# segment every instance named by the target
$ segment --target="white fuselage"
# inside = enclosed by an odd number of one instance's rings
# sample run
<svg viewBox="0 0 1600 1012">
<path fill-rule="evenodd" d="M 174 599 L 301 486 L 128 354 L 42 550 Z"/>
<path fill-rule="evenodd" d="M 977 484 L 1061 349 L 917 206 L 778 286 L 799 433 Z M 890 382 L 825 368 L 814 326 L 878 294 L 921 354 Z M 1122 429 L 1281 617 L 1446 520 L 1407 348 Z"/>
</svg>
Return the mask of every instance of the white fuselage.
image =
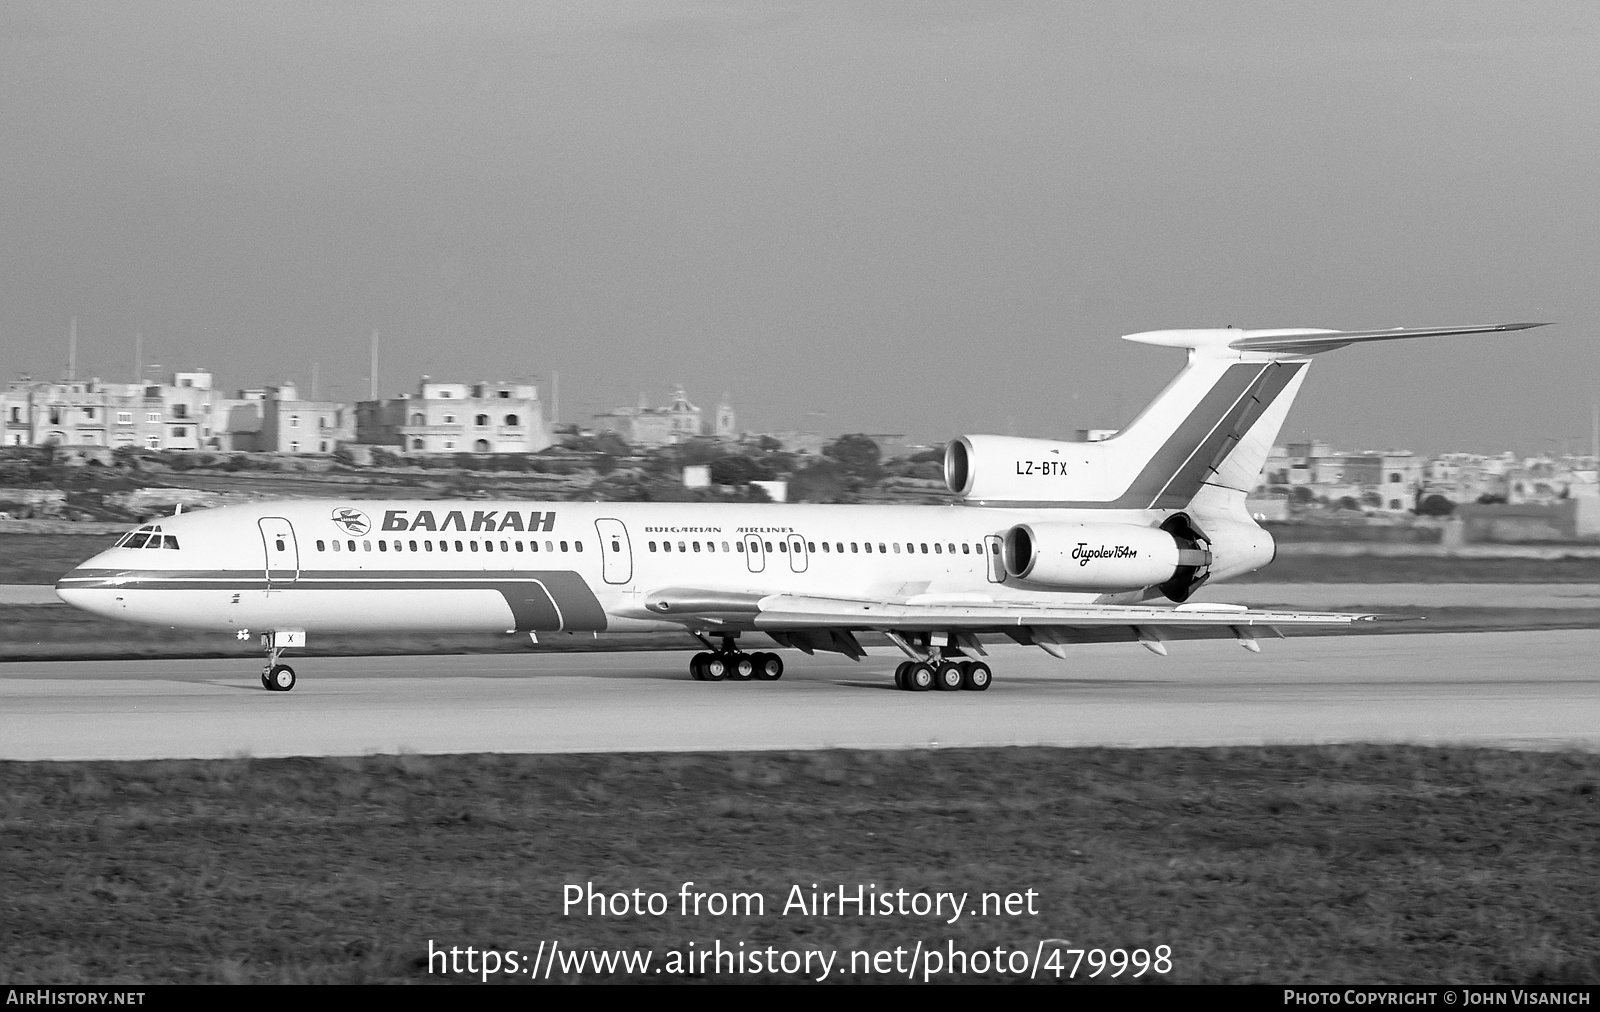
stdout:
<svg viewBox="0 0 1600 1012">
<path fill-rule="evenodd" d="M 673 588 L 757 596 L 783 594 L 836 599 L 1085 603 L 1140 600 L 1151 593 L 1122 587 L 1062 589 L 1007 577 L 1000 553 L 1004 532 L 1020 522 L 1154 524 L 1164 511 L 999 509 L 967 506 L 877 506 L 466 501 L 327 501 L 266 502 L 196 512 L 154 521 L 144 547 L 115 547 L 93 558 L 57 583 L 61 598 L 91 612 L 131 621 L 212 630 L 543 632 L 683 630 L 685 620 L 668 621 L 645 607 L 650 594 Z"/>
</svg>

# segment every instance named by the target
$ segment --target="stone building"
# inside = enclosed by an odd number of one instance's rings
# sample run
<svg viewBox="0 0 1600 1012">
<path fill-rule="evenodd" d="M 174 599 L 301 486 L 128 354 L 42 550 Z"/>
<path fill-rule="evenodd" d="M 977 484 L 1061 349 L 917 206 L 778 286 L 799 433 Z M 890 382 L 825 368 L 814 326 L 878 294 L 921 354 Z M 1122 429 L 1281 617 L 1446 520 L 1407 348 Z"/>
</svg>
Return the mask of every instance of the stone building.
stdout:
<svg viewBox="0 0 1600 1012">
<path fill-rule="evenodd" d="M 406 453 L 535 453 L 552 445 L 536 385 L 529 383 L 481 382 L 473 384 L 433 382 L 425 378 L 415 394 L 381 401 L 361 401 L 356 408 L 356 434 L 357 442 L 395 448 Z"/>
<path fill-rule="evenodd" d="M 688 399 L 684 387 L 677 386 L 667 406 L 659 408 L 649 407 L 647 395 L 641 393 L 638 405 L 632 408 L 620 408 L 594 416 L 595 430 L 615 433 L 631 445 L 642 447 L 656 447 L 680 443 L 703 435 L 721 439 L 732 439 L 737 437 L 736 415 L 726 395 L 716 408 L 710 426 L 706 425 L 701 408 Z"/>
</svg>

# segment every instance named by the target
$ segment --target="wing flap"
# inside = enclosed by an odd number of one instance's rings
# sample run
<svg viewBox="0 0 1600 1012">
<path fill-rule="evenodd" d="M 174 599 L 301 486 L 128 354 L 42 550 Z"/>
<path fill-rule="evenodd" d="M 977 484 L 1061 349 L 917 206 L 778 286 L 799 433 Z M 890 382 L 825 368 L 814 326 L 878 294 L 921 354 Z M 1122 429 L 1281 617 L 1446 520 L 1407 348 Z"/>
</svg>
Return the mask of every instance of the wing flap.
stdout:
<svg viewBox="0 0 1600 1012">
<path fill-rule="evenodd" d="M 1115 605 L 1032 606 L 1013 604 L 919 604 L 839 600 L 786 595 L 764 598 L 752 625 L 759 630 L 842 628 L 851 629 L 902 630 L 955 629 L 972 631 L 1035 627 L 1077 629 L 1158 627 L 1164 630 L 1199 629 L 1229 629 L 1233 627 L 1337 626 L 1375 620 L 1379 616 L 1368 613 L 1183 609 L 1157 606 Z"/>
</svg>

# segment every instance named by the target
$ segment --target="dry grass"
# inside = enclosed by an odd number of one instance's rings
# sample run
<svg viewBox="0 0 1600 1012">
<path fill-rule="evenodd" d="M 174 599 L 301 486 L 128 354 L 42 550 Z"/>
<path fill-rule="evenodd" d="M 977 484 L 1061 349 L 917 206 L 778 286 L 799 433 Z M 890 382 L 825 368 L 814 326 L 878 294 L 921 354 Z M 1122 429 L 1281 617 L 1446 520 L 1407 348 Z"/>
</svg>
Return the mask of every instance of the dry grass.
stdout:
<svg viewBox="0 0 1600 1012">
<path fill-rule="evenodd" d="M 1591 982 L 1599 976 L 1600 756 L 1367 746 L 1298 749 L 990 750 L 702 755 L 385 757 L 333 759 L 0 764 L 0 977 L 27 982 L 300 981 L 427 981 L 427 943 L 530 952 L 543 939 L 578 946 L 683 948 L 689 943 L 850 950 L 953 941 L 961 947 L 1025 946 L 1056 936 L 1089 946 L 1173 946 L 1174 980 L 1224 982 Z M 790 884 L 968 891 L 1037 889 L 1039 916 L 969 918 L 947 925 L 931 919 L 779 916 Z M 708 890 L 761 892 L 768 904 L 761 917 L 562 917 L 562 886 L 574 883 L 675 894 L 685 880 Z"/>
</svg>

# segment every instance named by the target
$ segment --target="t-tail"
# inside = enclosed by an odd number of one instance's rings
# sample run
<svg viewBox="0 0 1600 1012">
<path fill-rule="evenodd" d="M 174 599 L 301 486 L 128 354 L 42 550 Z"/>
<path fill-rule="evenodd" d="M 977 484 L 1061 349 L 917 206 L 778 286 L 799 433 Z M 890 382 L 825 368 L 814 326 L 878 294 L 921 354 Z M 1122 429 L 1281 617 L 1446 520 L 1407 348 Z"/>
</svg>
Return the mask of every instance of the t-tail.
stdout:
<svg viewBox="0 0 1600 1012">
<path fill-rule="evenodd" d="M 1516 331 L 1546 325 L 1537 322 L 1493 325 L 1354 331 L 1306 329 L 1240 330 L 1235 328 L 1156 331 L 1125 335 L 1127 341 L 1188 350 L 1188 362 L 1177 376 L 1124 430 L 1100 442 L 1070 442 L 985 435 L 963 436 L 948 445 L 944 472 L 949 489 L 972 505 L 1120 511 L 1106 516 L 1107 521 L 1161 527 L 1212 562 L 1185 587 L 1162 592 L 1181 601 L 1207 578 L 1219 579 L 1258 568 L 1272 559 L 1272 541 L 1250 518 L 1244 499 L 1256 483 L 1314 355 L 1358 343 Z M 1027 572 L 1019 551 L 1008 550 L 1008 568 Z"/>
</svg>

